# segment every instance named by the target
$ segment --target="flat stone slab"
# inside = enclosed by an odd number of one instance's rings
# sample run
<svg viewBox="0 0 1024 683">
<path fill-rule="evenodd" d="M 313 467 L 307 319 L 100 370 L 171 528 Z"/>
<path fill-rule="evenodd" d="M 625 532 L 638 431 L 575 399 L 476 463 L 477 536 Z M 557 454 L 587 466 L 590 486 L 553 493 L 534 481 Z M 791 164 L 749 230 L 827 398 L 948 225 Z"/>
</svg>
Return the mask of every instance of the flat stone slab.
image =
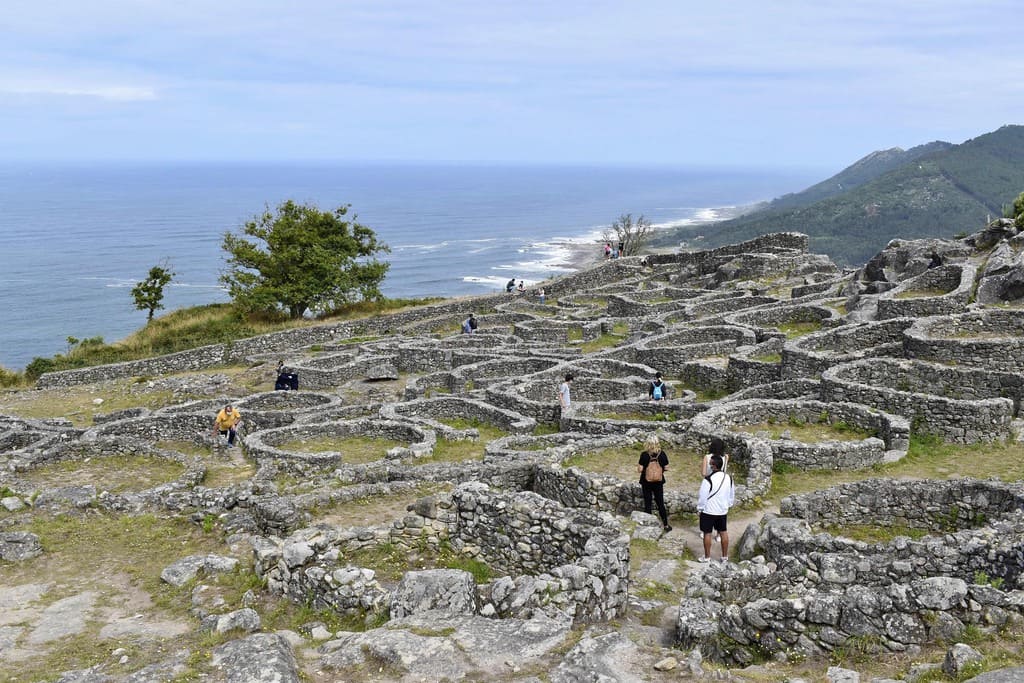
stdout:
<svg viewBox="0 0 1024 683">
<path fill-rule="evenodd" d="M 615 681 L 619 683 L 643 683 L 644 679 L 636 674 L 645 670 L 649 663 L 643 660 L 636 644 L 620 633 L 615 632 L 596 637 L 585 636 L 565 657 L 562 663 L 551 672 L 550 679 L 551 683 L 577 683 L 581 681 Z"/>
<path fill-rule="evenodd" d="M 55 602 L 44 610 L 35 628 L 28 636 L 28 643 L 32 645 L 38 645 L 50 642 L 82 632 L 85 628 L 87 619 L 99 594 L 88 591 Z"/>
<path fill-rule="evenodd" d="M 467 615 L 447 617 L 440 613 L 427 613 L 394 620 L 385 627 L 361 633 L 346 633 L 320 647 L 322 667 L 336 671 L 357 667 L 367 663 L 368 657 L 376 661 L 384 661 L 403 674 L 433 680 L 461 680 L 471 671 L 484 670 L 498 675 L 512 670 L 530 661 L 545 656 L 562 645 L 571 626 L 571 619 L 542 616 L 528 620 L 516 619 L 493 619 Z"/>
<path fill-rule="evenodd" d="M 1024 667 L 1015 667 L 986 672 L 965 682 L 967 683 L 1019 683 L 1024 680 Z"/>
</svg>

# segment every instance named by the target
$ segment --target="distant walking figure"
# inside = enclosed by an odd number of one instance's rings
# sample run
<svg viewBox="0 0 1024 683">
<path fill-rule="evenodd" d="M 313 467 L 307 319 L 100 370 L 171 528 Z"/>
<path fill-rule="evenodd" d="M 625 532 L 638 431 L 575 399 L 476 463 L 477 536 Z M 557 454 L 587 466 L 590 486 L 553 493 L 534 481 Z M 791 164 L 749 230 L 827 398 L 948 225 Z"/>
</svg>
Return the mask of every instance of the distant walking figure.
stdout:
<svg viewBox="0 0 1024 683">
<path fill-rule="evenodd" d="M 506 285 L 506 293 L 512 293 L 515 288 L 516 282 L 516 278 L 511 278 Z"/>
<path fill-rule="evenodd" d="M 611 244 L 606 242 L 605 246 L 604 247 L 604 257 L 606 260 L 611 258 L 612 248 L 611 249 Z"/>
<path fill-rule="evenodd" d="M 559 394 L 560 406 L 563 411 L 568 410 L 571 406 L 571 385 L 573 378 L 572 374 L 565 374 L 564 381 L 559 388 Z"/>
<path fill-rule="evenodd" d="M 545 300 L 545 292 L 544 288 L 540 288 L 538 291 L 538 295 L 539 303 L 544 306 Z"/>
</svg>

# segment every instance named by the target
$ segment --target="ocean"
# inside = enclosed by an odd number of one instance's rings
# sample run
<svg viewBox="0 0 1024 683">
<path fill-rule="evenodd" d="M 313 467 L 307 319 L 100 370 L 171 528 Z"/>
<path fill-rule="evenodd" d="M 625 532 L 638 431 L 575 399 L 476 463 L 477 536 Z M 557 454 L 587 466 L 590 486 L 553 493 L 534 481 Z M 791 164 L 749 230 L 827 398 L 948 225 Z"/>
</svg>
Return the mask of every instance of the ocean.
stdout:
<svg viewBox="0 0 1024 683">
<path fill-rule="evenodd" d="M 623 213 L 643 214 L 659 228 L 713 218 L 723 208 L 741 206 L 802 189 L 821 177 L 820 171 L 717 169 L 622 166 L 604 167 L 413 163 L 281 164 L 97 164 L 13 164 L 0 169 L 0 366 L 21 370 L 32 358 L 65 352 L 69 335 L 81 339 L 100 336 L 110 343 L 146 324 L 145 312 L 135 310 L 129 290 L 155 265 L 167 263 L 176 275 L 165 291 L 164 310 L 229 300 L 217 281 L 225 263 L 221 243 L 224 231 L 235 231 L 267 205 L 273 207 L 286 199 L 315 204 L 325 210 L 349 203 L 359 222 L 372 228 L 392 251 L 379 257 L 392 263 L 381 291 L 392 297 L 454 296 L 499 291 L 512 276 L 530 283 L 570 271 L 568 253 L 572 245 L 591 244 L 598 254 L 601 230 Z"/>
</svg>

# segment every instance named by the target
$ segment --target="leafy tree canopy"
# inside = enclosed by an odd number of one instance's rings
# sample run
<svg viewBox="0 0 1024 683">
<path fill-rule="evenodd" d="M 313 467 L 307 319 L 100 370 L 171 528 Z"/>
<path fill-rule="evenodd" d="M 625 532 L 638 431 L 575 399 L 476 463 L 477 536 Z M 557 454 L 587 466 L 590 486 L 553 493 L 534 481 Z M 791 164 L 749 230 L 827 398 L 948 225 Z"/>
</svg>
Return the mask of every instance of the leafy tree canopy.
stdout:
<svg viewBox="0 0 1024 683">
<path fill-rule="evenodd" d="M 387 245 L 378 241 L 373 230 L 346 218 L 351 205 L 342 206 L 331 212 L 287 200 L 272 211 L 269 207 L 244 225 L 243 235 L 224 233 L 222 248 L 228 253 L 227 268 L 221 277 L 236 305 L 245 310 L 260 311 L 285 310 L 292 319 L 302 317 L 307 311 L 320 312 L 343 304 L 383 299 L 379 289 L 390 264 L 370 258 L 379 252 L 389 252 Z"/>
<path fill-rule="evenodd" d="M 160 266 L 154 266 L 150 270 L 146 279 L 137 283 L 131 291 L 136 309 L 148 312 L 147 322 L 152 320 L 156 310 L 163 308 L 162 301 L 164 294 L 164 288 L 172 279 L 175 274 L 167 268 Z"/>
</svg>

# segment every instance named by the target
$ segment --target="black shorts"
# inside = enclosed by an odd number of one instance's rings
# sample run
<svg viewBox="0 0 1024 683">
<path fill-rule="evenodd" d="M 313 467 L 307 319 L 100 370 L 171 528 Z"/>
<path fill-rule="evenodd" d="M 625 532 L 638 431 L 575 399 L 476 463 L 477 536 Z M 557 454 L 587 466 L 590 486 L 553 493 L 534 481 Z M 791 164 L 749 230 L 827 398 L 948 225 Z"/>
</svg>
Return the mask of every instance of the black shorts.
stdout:
<svg viewBox="0 0 1024 683">
<path fill-rule="evenodd" d="M 727 531 L 727 515 L 710 515 L 701 511 L 699 519 L 699 527 L 701 532 L 705 534 L 710 534 L 712 530 L 716 530 L 721 533 Z"/>
</svg>

